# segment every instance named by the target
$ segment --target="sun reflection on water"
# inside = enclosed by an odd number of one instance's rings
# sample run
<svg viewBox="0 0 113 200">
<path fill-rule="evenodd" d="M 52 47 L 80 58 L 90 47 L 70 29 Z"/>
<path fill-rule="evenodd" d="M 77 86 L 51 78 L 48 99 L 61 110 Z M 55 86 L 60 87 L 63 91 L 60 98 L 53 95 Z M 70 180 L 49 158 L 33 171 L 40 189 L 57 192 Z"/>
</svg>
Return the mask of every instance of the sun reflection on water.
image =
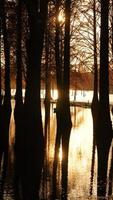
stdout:
<svg viewBox="0 0 113 200">
<path fill-rule="evenodd" d="M 89 194 L 89 190 L 88 190 L 90 182 L 91 158 L 92 149 L 93 133 L 93 127 L 90 109 L 82 109 L 78 111 L 80 112 L 76 112 L 76 118 L 81 117 L 82 115 L 82 120 L 80 125 L 76 124 L 76 127 L 73 127 L 71 133 L 70 141 L 69 156 L 69 196 L 71 197 L 70 200 L 75 198 L 85 196 Z M 74 194 L 74 198 L 73 198 L 73 191 L 75 191 L 76 197 Z M 77 120 L 79 124 L 80 120 L 78 118 L 76 121 L 77 124 Z"/>
<path fill-rule="evenodd" d="M 93 126 L 91 114 L 91 110 L 90 109 L 82 108 L 74 108 L 74 106 L 71 110 L 71 113 L 73 125 L 71 132 L 69 147 L 68 171 L 68 200 L 74 200 L 76 199 L 85 200 L 89 199 L 90 177 L 91 175 L 91 165 L 92 153 L 93 131 Z M 48 157 L 50 169 L 48 170 L 52 175 L 52 171 L 53 163 L 55 146 L 56 128 L 56 115 L 53 111 L 53 109 L 51 109 L 50 124 L 50 134 L 49 136 L 50 140 L 48 143 L 49 148 L 48 149 Z M 95 161 L 95 164 L 93 189 L 93 195 L 92 200 L 96 199 L 96 195 L 97 175 L 97 164 Z M 10 126 L 12 134 L 12 136 L 10 133 L 10 146 L 14 141 L 14 120 L 12 120 L 11 126 Z M 60 146 L 58 158 L 59 158 L 60 168 L 63 157 L 63 155 L 61 146 Z M 95 156 L 95 160 L 96 162 L 97 158 L 97 152 Z M 59 174 L 61 175 L 61 171 L 60 173 L 61 167 L 59 170 Z M 42 114 L 44 115 L 44 112 Z M 44 107 L 43 110 L 44 111 Z"/>
</svg>

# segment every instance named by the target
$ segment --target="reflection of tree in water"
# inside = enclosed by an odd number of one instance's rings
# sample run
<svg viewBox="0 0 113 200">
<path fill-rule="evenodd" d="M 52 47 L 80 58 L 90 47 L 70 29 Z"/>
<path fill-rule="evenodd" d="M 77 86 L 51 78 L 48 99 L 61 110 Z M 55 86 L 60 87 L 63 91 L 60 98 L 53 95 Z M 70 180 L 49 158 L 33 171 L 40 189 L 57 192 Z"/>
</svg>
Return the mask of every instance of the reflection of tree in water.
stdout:
<svg viewBox="0 0 113 200">
<path fill-rule="evenodd" d="M 76 107 L 77 112 L 76 110 L 76 128 L 80 128 L 79 127 L 84 121 L 84 112 L 83 108 L 81 109 L 77 109 Z"/>
<path fill-rule="evenodd" d="M 76 148 L 74 149 L 78 142 L 77 143 L 77 139 L 75 136 L 80 133 L 78 131 L 76 134 L 76 129 L 74 129 L 73 136 L 70 141 L 70 147 L 71 153 L 69 157 L 69 178 L 68 193 L 70 197 L 70 198 L 74 199 L 74 194 L 83 196 L 82 195 L 84 194 L 84 197 L 89 191 L 89 178 L 86 177 L 90 177 L 90 160 L 87 160 L 87 156 L 85 155 L 90 155 L 91 153 L 91 148 L 89 145 L 92 137 L 92 133 L 89 131 L 88 127 L 88 123 L 84 123 L 85 127 L 87 127 L 86 129 L 83 129 L 81 134 L 80 138 L 84 137 L 84 133 L 89 132 L 89 135 L 85 136 L 85 137 L 87 141 L 89 137 L 89 141 L 84 145 L 84 142 L 83 143 L 79 143 L 83 146 L 78 146 L 76 150 Z M 52 170 L 52 166 L 54 154 L 52 153 L 51 155 L 51 150 L 54 149 L 55 134 L 54 136 L 55 129 L 54 131 L 55 123 L 55 114 L 53 115 L 52 113 L 51 118 L 50 127 L 52 128 L 53 125 L 53 129 L 49 129 L 51 130 L 50 135 L 50 141 L 51 145 L 50 148 L 50 152 L 51 156 L 49 156 L 48 160 L 49 164 L 49 168 L 45 170 L 47 170 L 47 179 L 46 177 L 47 185 L 47 192 L 46 196 L 48 197 L 48 200 L 50 199 L 51 189 Z M 8 177 L 7 182 L 5 186 L 5 196 L 6 198 L 9 193 L 9 196 L 11 196 L 11 200 L 13 200 L 13 188 L 11 180 L 14 172 L 13 169 L 13 160 L 12 153 L 13 149 L 11 146 L 10 156 L 12 157 L 10 163 L 11 161 L 11 165 L 9 162 L 8 175 Z M 93 195 L 95 194 L 96 186 L 96 170 L 94 173 L 93 193 Z M 61 174 L 61 162 L 59 160 L 57 175 L 57 179 Z M 61 183 L 59 180 L 61 179 L 58 179 L 57 182 L 58 183 L 57 186 L 58 193 L 60 196 L 61 192 Z M 43 192 L 43 188 L 41 184 L 40 193 L 41 197 L 42 195 L 42 193 L 46 191 L 44 190 Z M 85 113 L 88 117 L 88 113 L 89 111 L 90 114 L 90 109 L 88 112 L 86 111 L 83 107 L 84 111 L 84 115 Z M 89 166 L 87 169 L 87 170 L 85 173 L 84 170 L 87 163 Z M 87 147 L 90 147 L 87 153 L 88 154 L 84 154 Z M 91 115 L 89 119 L 88 121 L 92 120 L 91 119 Z M 87 185 L 87 187 L 82 187 L 84 186 L 82 185 Z M 13 138 L 12 141 L 11 145 L 13 145 Z M 9 172 L 11 172 L 11 176 L 10 177 Z M 85 140 L 83 139 L 79 141 L 84 141 Z M 96 169 L 96 163 L 95 165 L 95 171 Z M 84 188 L 84 192 L 83 193 L 83 188 Z M 84 163 L 85 161 L 86 163 L 86 164 Z M 12 123 L 14 122 L 13 120 Z M 76 144 L 75 142 L 76 140 Z M 12 173 L 11 171 L 12 169 Z"/>
<path fill-rule="evenodd" d="M 71 116 L 73 127 L 79 128 L 79 126 L 83 123 L 84 119 L 84 112 L 83 108 L 77 107 L 72 107 L 71 110 Z"/>
<path fill-rule="evenodd" d="M 13 180 L 14 176 L 14 150 L 11 146 L 11 149 L 9 145 L 8 161 L 7 178 L 6 176 L 6 178 L 4 188 L 4 196 L 3 194 L 4 199 L 7 199 L 9 195 L 9 199 L 13 199 L 12 200 L 14 199 L 14 184 Z"/>
</svg>

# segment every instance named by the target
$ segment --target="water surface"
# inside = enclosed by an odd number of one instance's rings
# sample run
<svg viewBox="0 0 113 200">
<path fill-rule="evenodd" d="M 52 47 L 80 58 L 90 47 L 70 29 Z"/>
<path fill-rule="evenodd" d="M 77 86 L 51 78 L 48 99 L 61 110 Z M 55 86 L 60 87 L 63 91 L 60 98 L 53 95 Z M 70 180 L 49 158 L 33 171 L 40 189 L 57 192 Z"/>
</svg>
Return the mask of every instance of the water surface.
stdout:
<svg viewBox="0 0 113 200">
<path fill-rule="evenodd" d="M 73 126 L 71 132 L 69 150 L 68 174 L 68 200 L 89 200 L 87 199 L 96 200 L 97 198 L 96 194 L 97 192 L 97 160 L 97 154 L 96 152 L 95 159 L 94 173 L 93 186 L 93 194 L 90 198 L 90 189 L 91 167 L 92 154 L 93 134 L 93 126 L 92 121 L 91 112 L 90 108 L 72 107 L 71 108 L 71 114 Z M 50 200 L 51 193 L 52 179 L 52 170 L 54 154 L 55 135 L 56 131 L 56 114 L 52 111 L 54 111 L 55 104 L 51 106 L 50 125 L 50 130 L 48 146 L 47 150 L 48 152 L 47 157 L 46 184 L 42 181 L 40 193 L 42 198 L 49 200 Z M 4 197 L 5 200 L 13 200 L 13 186 L 12 182 L 13 172 L 13 164 L 14 156 L 13 152 L 14 138 L 14 125 L 13 112 L 12 115 L 10 127 L 10 138 L 9 142 L 10 146 L 9 151 L 9 163 L 7 181 L 5 188 L 5 192 Z M 60 199 L 61 187 L 61 164 L 63 157 L 63 153 L 61 149 L 60 148 L 59 159 L 58 169 L 57 176 L 57 183 L 58 195 L 58 199 Z M 44 107 L 42 107 L 43 120 L 44 122 Z M 113 199 L 113 197 L 112 197 L 108 199 Z M 13 105 L 14 107 L 14 103 L 13 101 Z M 109 161 L 110 163 L 110 158 Z"/>
</svg>

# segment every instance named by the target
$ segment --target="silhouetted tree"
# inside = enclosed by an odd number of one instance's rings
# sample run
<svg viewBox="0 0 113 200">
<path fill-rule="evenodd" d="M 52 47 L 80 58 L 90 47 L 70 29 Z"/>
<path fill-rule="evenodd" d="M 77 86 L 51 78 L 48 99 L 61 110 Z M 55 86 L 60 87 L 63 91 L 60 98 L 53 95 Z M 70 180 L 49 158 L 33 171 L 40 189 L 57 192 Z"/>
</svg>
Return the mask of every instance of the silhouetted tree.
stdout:
<svg viewBox="0 0 113 200">
<path fill-rule="evenodd" d="M 112 195 L 113 187 L 113 145 L 112 143 L 111 157 L 111 164 L 109 174 L 109 182 L 108 195 L 111 196 Z M 112 30 L 112 35 L 111 33 L 112 37 L 112 45 L 111 43 L 112 47 L 111 49 L 112 53 L 112 60 L 113 58 L 113 0 L 112 1 L 112 9 L 111 7 L 112 13 L 112 17 L 111 15 L 112 19 L 111 23 L 112 27 L 111 26 Z M 113 60 L 112 61 L 113 63 Z"/>
<path fill-rule="evenodd" d="M 69 98 L 70 72 L 70 11 L 71 13 L 70 8 L 71 1 L 66 1 L 64 2 L 65 12 L 65 26 L 64 47 L 64 56 L 62 50 L 63 46 L 62 43 L 60 48 L 60 39 L 61 35 L 59 34 L 62 34 L 60 30 L 61 28 L 58 19 L 58 17 L 60 9 L 61 1 L 57 1 L 56 4 L 56 31 L 55 44 L 56 64 L 57 85 L 58 93 L 58 98 L 56 110 L 57 124 L 57 128 L 55 144 L 55 151 L 53 167 L 53 186 L 54 184 L 53 191 L 53 199 L 56 198 L 56 191 L 55 187 L 56 181 L 56 172 L 57 168 L 59 151 L 60 145 L 61 144 L 62 149 L 63 153 L 62 166 L 62 199 L 66 199 L 67 197 L 67 182 L 68 162 L 68 156 L 69 144 L 70 132 L 72 124 L 71 125 L 70 106 Z"/>
<path fill-rule="evenodd" d="M 1 199 L 3 193 L 5 180 L 7 171 L 8 160 L 8 156 L 9 138 L 9 128 L 11 113 L 11 102 L 10 85 L 10 48 L 9 44 L 7 31 L 6 24 L 6 20 L 5 5 L 5 1 L 3 0 L 1 2 L 1 8 L 2 14 L 1 12 L 2 26 L 3 40 L 4 44 L 4 48 L 5 64 L 5 94 L 3 104 L 1 110 L 0 130 L 0 166 L 3 158 L 3 164 L 1 173 L 2 177 L 2 181 L 0 190 L 1 194 Z"/>
<path fill-rule="evenodd" d="M 16 37 L 17 35 L 16 60 L 16 87 L 15 106 L 14 112 L 15 126 L 15 172 L 14 177 L 15 199 L 20 199 L 20 192 L 19 188 L 23 189 L 22 188 L 22 175 L 23 159 L 23 152 L 24 150 L 23 145 L 24 139 L 23 120 L 23 109 L 22 84 L 22 50 L 21 46 L 22 36 L 22 15 L 22 2 L 19 0 L 17 2 L 17 32 Z"/>
<path fill-rule="evenodd" d="M 100 46 L 100 76 L 99 101 L 99 109 L 97 125 L 96 139 L 98 158 L 98 179 L 97 184 L 98 182 L 97 192 L 98 196 L 105 196 L 106 194 L 107 175 L 108 161 L 109 150 L 110 148 L 112 137 L 112 129 L 110 117 L 109 102 L 109 71 L 108 52 L 109 54 L 108 47 L 108 40 L 109 42 L 108 35 L 108 19 L 109 5 L 109 1 L 103 0 L 101 0 L 101 27 Z"/>
<path fill-rule="evenodd" d="M 61 30 L 60 24 L 58 20 L 59 13 L 61 4 L 61 0 L 57 0 L 56 2 L 55 0 L 56 16 L 55 20 L 56 24 L 55 42 L 55 52 L 56 70 L 57 86 L 58 94 L 58 98 L 56 106 L 56 110 L 57 126 L 56 134 L 55 145 L 54 159 L 53 164 L 53 190 L 52 199 L 55 199 L 57 197 L 56 184 L 56 177 L 58 161 L 59 150 L 61 142 L 62 134 L 63 131 L 62 126 L 62 111 L 63 113 L 62 104 L 62 103 L 63 83 L 63 77 L 62 72 L 63 74 L 62 66 L 62 62 L 60 47 L 60 32 L 61 34 L 60 28 Z"/>
<path fill-rule="evenodd" d="M 68 176 L 68 161 L 69 145 L 70 133 L 72 125 L 70 111 L 70 101 L 69 97 L 70 79 L 70 26 L 71 8 L 71 0 L 65 0 L 65 28 L 64 45 L 64 69 L 63 86 L 63 119 L 62 124 L 63 128 L 62 139 L 62 149 L 63 153 L 62 166 L 62 199 L 65 200 L 67 199 L 67 194 Z"/>
<path fill-rule="evenodd" d="M 44 159 L 43 174 L 43 189 L 44 187 L 43 191 L 46 195 L 47 197 L 47 177 L 48 161 L 48 157 L 50 141 L 50 108 L 51 92 L 51 83 L 50 72 L 51 74 L 50 69 L 50 49 L 49 38 L 48 17 L 47 15 L 47 20 L 45 32 L 45 46 L 44 51 L 45 49 L 45 97 L 44 101 L 45 109 L 45 115 L 44 132 L 44 151 L 45 151 L 44 155 Z"/>
<path fill-rule="evenodd" d="M 94 168 L 95 152 L 95 148 L 96 144 L 95 137 L 96 127 L 98 115 L 98 104 L 99 104 L 98 100 L 99 102 L 98 97 L 98 72 L 97 57 L 97 44 L 96 29 L 97 28 L 96 25 L 96 0 L 93 1 L 93 5 L 94 21 L 94 89 L 92 102 L 91 107 L 93 122 L 93 142 L 92 157 L 91 175 L 91 179 L 90 194 L 92 195 L 93 179 L 94 172 Z"/>
<path fill-rule="evenodd" d="M 41 110 L 40 93 L 41 65 L 41 61 L 43 46 L 44 35 L 45 23 L 46 25 L 47 6 L 48 2 L 44 0 L 45 1 L 27 1 L 25 0 L 24 2 L 28 12 L 29 20 L 29 25 L 30 31 L 29 40 L 27 46 L 28 57 L 27 76 L 25 100 L 24 109 L 24 161 L 23 165 L 24 169 L 24 189 L 23 187 L 24 195 L 24 199 L 32 200 L 39 199 L 39 190 L 41 178 L 41 173 L 43 165 L 44 153 L 44 142 L 42 125 Z"/>
</svg>

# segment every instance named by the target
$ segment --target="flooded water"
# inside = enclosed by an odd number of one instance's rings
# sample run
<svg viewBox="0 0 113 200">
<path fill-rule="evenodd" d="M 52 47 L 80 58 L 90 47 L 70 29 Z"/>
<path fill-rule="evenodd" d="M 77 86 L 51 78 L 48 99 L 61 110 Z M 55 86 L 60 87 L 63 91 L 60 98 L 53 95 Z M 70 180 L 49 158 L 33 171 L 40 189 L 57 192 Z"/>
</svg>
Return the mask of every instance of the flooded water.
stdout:
<svg viewBox="0 0 113 200">
<path fill-rule="evenodd" d="M 93 183 L 92 196 L 90 196 L 90 190 L 91 168 L 92 153 L 93 135 L 93 126 L 92 121 L 91 112 L 90 108 L 72 107 L 71 108 L 71 113 L 73 126 L 71 132 L 69 148 L 68 174 L 68 200 L 88 200 L 88 199 L 92 200 L 96 200 L 97 198 L 97 154 L 96 152 L 95 159 L 94 174 Z M 56 131 L 56 115 L 53 111 L 55 106 L 55 104 L 51 106 L 50 125 L 50 131 L 49 140 L 47 151 L 48 149 L 48 161 L 47 166 L 46 189 L 45 186 L 43 191 L 43 183 L 41 186 L 40 195 L 41 193 L 41 198 L 45 199 L 50 200 L 51 191 L 52 169 L 54 154 L 55 135 Z M 6 200 L 13 200 L 13 187 L 12 182 L 10 177 L 14 176 L 13 175 L 13 162 L 14 156 L 13 156 L 14 134 L 14 125 L 13 112 L 10 127 L 10 138 L 9 145 L 10 143 L 9 156 L 9 165 L 7 179 L 7 183 L 5 187 L 5 191 L 4 198 Z M 58 186 L 57 184 L 58 190 L 58 200 L 59 198 L 60 200 L 59 195 L 61 191 L 61 164 L 63 157 L 63 153 L 60 149 L 59 156 L 58 173 L 57 178 Z M 44 107 L 42 110 L 43 117 L 42 115 L 44 121 Z M 110 199 L 108 200 L 113 200 L 113 196 L 108 198 Z"/>
</svg>

